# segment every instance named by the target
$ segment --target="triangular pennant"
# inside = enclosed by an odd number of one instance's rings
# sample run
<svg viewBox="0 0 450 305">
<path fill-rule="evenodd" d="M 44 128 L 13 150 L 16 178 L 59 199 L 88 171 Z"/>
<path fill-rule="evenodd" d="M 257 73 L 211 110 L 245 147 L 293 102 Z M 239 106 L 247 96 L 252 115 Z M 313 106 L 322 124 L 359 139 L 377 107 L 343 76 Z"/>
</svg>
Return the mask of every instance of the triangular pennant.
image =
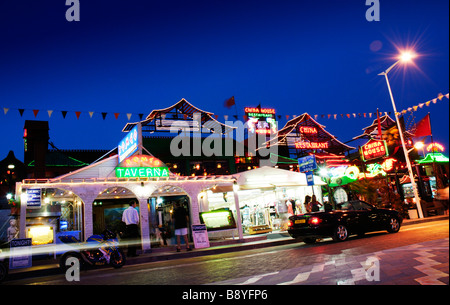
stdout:
<svg viewBox="0 0 450 305">
<path fill-rule="evenodd" d="M 120 113 L 114 113 L 115 119 L 117 120 Z"/>
<path fill-rule="evenodd" d="M 429 106 L 431 101 L 428 101 L 424 104 L 427 106 Z"/>
<path fill-rule="evenodd" d="M 65 119 L 68 111 L 61 111 L 63 118 Z"/>
<path fill-rule="evenodd" d="M 441 93 L 439 93 L 437 98 L 440 100 L 443 100 L 441 99 L 445 96 Z"/>
<path fill-rule="evenodd" d="M 347 117 L 350 118 L 350 114 L 346 114 Z"/>
<path fill-rule="evenodd" d="M 331 115 L 332 114 L 328 114 L 328 119 L 330 119 Z"/>
<path fill-rule="evenodd" d="M 130 119 L 132 115 L 132 113 L 127 113 L 126 115 L 128 120 L 130 120 Z"/>
<path fill-rule="evenodd" d="M 289 120 L 289 115 L 286 115 L 286 120 Z"/>
<path fill-rule="evenodd" d="M 334 118 L 336 121 L 337 117 L 337 114 L 334 114 Z"/>
<path fill-rule="evenodd" d="M 434 98 L 432 101 L 435 105 L 437 102 L 437 98 Z M 425 103 L 427 104 L 427 107 L 429 105 L 431 101 L 429 101 Z"/>
<path fill-rule="evenodd" d="M 50 118 L 53 112 L 53 110 L 47 110 L 47 111 L 49 118 Z"/>
<path fill-rule="evenodd" d="M 416 111 L 417 111 L 418 107 L 419 106 L 413 106 L 413 110 Z"/>
<path fill-rule="evenodd" d="M 9 108 L 3 108 L 4 112 L 5 116 L 9 110 Z"/>
<path fill-rule="evenodd" d="M 424 103 L 421 103 L 418 105 L 421 109 L 424 105 Z"/>
<path fill-rule="evenodd" d="M 90 111 L 89 114 L 90 118 L 92 118 L 94 113 L 95 112 Z"/>
<path fill-rule="evenodd" d="M 19 112 L 21 117 L 22 117 L 25 110 L 26 109 L 18 109 Z"/>
<path fill-rule="evenodd" d="M 79 119 L 81 112 L 80 111 L 77 111 L 75 112 L 77 119 Z"/>
<path fill-rule="evenodd" d="M 108 112 L 103 112 L 101 113 L 102 115 L 103 120 L 105 120 L 107 113 Z"/>
<path fill-rule="evenodd" d="M 227 121 L 228 119 L 228 115 L 224 115 L 224 120 Z"/>
<path fill-rule="evenodd" d="M 138 115 L 140 120 L 142 121 L 143 116 L 144 114 L 143 113 L 139 113 Z"/>
<path fill-rule="evenodd" d="M 33 110 L 34 117 L 36 118 L 36 117 L 39 112 L 39 110 Z"/>
<path fill-rule="evenodd" d="M 449 94 L 448 92 L 445 96 L 448 100 L 449 98 Z"/>
</svg>

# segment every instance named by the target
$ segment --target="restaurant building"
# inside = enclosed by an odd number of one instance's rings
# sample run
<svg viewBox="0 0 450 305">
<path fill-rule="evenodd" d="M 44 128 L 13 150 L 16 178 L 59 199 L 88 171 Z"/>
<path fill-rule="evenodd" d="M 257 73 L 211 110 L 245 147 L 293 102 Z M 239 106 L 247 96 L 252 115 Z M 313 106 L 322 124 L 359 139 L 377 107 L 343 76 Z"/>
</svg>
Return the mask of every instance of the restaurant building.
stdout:
<svg viewBox="0 0 450 305">
<path fill-rule="evenodd" d="M 117 145 L 117 154 L 110 154 L 98 161 L 54 178 L 38 178 L 26 179 L 16 185 L 16 200 L 20 202 L 19 229 L 21 238 L 31 237 L 35 246 L 61 243 L 59 236 L 70 235 L 84 241 L 91 235 L 100 233 L 106 228 L 119 232 L 124 232 L 124 224 L 121 220 L 122 214 L 132 200 L 136 202 L 140 217 L 140 231 L 142 250 L 147 251 L 153 247 L 174 244 L 171 216 L 175 202 L 180 203 L 189 211 L 190 225 L 205 224 L 210 238 L 234 237 L 242 239 L 244 234 L 256 234 L 286 229 L 287 216 L 304 211 L 303 203 L 306 195 L 316 195 L 318 201 L 322 200 L 321 185 L 326 184 L 314 176 L 314 186 L 308 186 L 306 174 L 268 167 L 253 169 L 238 173 L 227 171 L 222 174 L 210 174 L 205 166 L 207 160 L 199 155 L 195 160 L 184 157 L 175 158 L 173 153 L 159 156 L 154 155 L 151 146 L 146 149 L 144 133 L 167 132 L 176 127 L 178 131 L 168 144 L 188 144 L 187 155 L 195 153 L 195 140 L 204 149 L 206 142 L 217 155 L 229 148 L 221 146 L 219 151 L 214 144 L 221 143 L 234 128 L 217 122 L 212 114 L 198 109 L 183 99 L 171 107 L 152 111 L 144 121 L 126 124 L 123 131 L 128 134 Z M 236 156 L 234 153 L 223 160 L 219 155 L 215 160 L 214 169 L 230 168 L 236 157 L 247 158 L 252 156 Z M 203 170 L 199 173 L 193 171 L 188 175 L 183 175 L 176 171 L 183 167 Z M 196 133 L 210 132 L 210 137 L 202 137 Z"/>
</svg>

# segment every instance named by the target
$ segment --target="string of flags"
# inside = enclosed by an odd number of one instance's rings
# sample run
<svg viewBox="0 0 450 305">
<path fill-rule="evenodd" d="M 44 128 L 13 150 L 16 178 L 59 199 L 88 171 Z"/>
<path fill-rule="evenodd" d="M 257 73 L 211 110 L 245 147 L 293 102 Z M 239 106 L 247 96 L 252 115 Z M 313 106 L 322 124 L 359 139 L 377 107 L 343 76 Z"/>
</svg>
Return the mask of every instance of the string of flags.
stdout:
<svg viewBox="0 0 450 305">
<path fill-rule="evenodd" d="M 319 118 L 326 119 L 335 119 L 333 120 L 348 118 L 346 119 L 357 118 L 377 118 L 377 112 L 366 112 L 364 113 L 319 114 L 310 115 L 316 120 Z M 397 115 L 403 115 L 409 112 L 414 112 L 425 106 L 429 107 L 431 103 L 435 104 L 445 98 L 449 99 L 449 93 L 445 94 L 446 95 L 440 93 L 436 98 L 423 103 L 418 104 L 398 112 Z M 3 112 L 5 116 L 13 110 L 18 110 L 20 117 L 23 117 L 24 113 L 31 110 L 35 118 L 36 118 L 39 113 L 46 112 L 49 118 L 51 118 L 55 111 L 53 110 L 28 109 L 22 108 L 11 108 L 3 107 Z M 87 113 L 91 120 L 96 112 L 92 111 L 59 111 L 65 120 L 68 114 L 69 113 L 74 113 L 77 120 L 79 119 L 82 113 Z M 123 115 L 123 113 L 115 112 L 100 112 L 102 119 L 104 120 L 112 114 L 116 120 Z M 144 117 L 144 113 L 124 113 L 128 121 L 130 121 L 133 115 L 137 115 L 140 121 L 142 121 Z M 233 118 L 238 120 L 239 116 L 237 115 L 223 115 L 225 122 Z M 295 118 L 299 115 L 284 115 L 287 120 Z M 380 114 L 388 115 L 392 112 L 384 112 L 380 111 Z M 277 117 L 280 121 L 283 117 L 283 115 L 277 115 Z M 219 115 L 214 115 L 215 119 L 219 120 Z M 241 117 L 246 121 L 246 115 Z"/>
<path fill-rule="evenodd" d="M 441 93 L 439 93 L 437 97 L 424 103 L 420 103 L 417 105 L 410 107 L 399 112 L 397 112 L 397 115 L 402 115 L 407 113 L 408 112 L 412 112 L 416 111 L 420 108 L 423 108 L 424 105 L 428 107 L 431 103 L 436 104 L 438 100 L 440 101 L 445 97 L 448 99 L 449 99 L 449 93 L 448 93 L 445 95 L 444 95 Z"/>
</svg>

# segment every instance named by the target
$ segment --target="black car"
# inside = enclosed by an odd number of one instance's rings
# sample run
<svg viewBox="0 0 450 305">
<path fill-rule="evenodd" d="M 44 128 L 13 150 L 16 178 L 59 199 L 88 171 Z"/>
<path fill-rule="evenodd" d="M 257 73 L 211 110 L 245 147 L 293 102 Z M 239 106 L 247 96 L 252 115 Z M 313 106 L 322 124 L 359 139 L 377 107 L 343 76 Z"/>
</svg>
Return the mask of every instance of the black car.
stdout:
<svg viewBox="0 0 450 305">
<path fill-rule="evenodd" d="M 334 241 L 346 241 L 350 235 L 354 234 L 363 235 L 367 232 L 386 230 L 391 233 L 395 233 L 399 231 L 403 219 L 396 210 L 389 209 L 377 208 L 361 200 L 355 200 L 341 203 L 336 205 L 336 210 L 332 210 L 323 212 L 313 212 L 289 217 L 288 232 L 292 238 L 301 239 L 306 243 L 314 243 L 318 239 L 328 237 L 332 237 Z"/>
</svg>

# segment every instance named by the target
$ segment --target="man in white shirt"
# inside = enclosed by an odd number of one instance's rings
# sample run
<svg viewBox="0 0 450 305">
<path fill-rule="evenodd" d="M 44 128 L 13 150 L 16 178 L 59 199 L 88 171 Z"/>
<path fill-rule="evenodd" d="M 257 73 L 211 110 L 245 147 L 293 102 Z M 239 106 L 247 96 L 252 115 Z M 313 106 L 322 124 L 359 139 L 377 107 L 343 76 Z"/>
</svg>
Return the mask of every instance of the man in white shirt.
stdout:
<svg viewBox="0 0 450 305">
<path fill-rule="evenodd" d="M 136 253 L 138 242 L 139 244 L 139 226 L 138 228 L 139 220 L 139 216 L 138 211 L 134 208 L 136 208 L 136 203 L 133 199 L 129 204 L 130 206 L 124 211 L 122 216 L 122 220 L 126 225 L 126 236 L 128 243 L 128 249 L 127 256 L 134 257 L 138 256 Z"/>
</svg>

